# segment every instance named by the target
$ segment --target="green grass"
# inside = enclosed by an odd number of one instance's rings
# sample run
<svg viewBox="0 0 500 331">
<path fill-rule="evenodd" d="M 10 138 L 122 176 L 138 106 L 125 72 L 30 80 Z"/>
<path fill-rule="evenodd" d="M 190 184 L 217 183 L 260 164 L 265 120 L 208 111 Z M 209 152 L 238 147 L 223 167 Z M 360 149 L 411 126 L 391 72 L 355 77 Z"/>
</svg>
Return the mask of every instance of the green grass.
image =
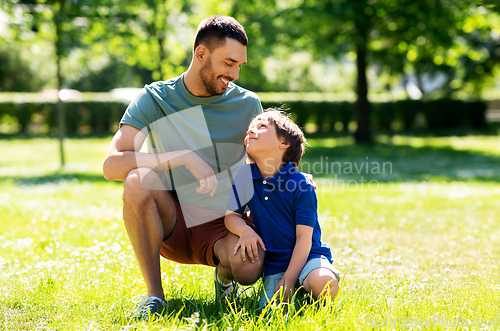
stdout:
<svg viewBox="0 0 500 331">
<path fill-rule="evenodd" d="M 0 141 L 0 314 L 0 330 L 173 330 L 209 329 L 282 330 L 359 330 L 402 329 L 416 330 L 418 323 L 428 330 L 459 329 L 468 324 L 490 324 L 491 329 L 500 329 L 500 138 L 493 136 L 480 136 L 425 138 L 396 136 L 390 145 L 384 136 L 375 147 L 355 146 L 350 138 L 310 138 L 311 145 L 303 161 L 303 167 L 308 164 L 318 183 L 319 210 L 324 240 L 331 246 L 336 265 L 342 272 L 341 292 L 334 303 L 311 303 L 291 308 L 288 312 L 276 309 L 261 315 L 256 312 L 257 295 L 251 291 L 244 300 L 230 307 L 215 303 L 211 268 L 179 264 L 163 260 L 162 267 L 169 314 L 156 322 L 130 324 L 124 318 L 135 306 L 132 296 L 145 294 L 145 288 L 121 218 L 121 183 L 104 181 L 100 170 L 110 138 L 70 140 L 66 142 L 67 164 L 64 170 L 58 170 L 58 141 L 47 139 L 16 139 Z M 363 162 L 391 163 L 393 171 L 384 173 L 356 172 Z M 342 170 L 326 173 L 327 162 L 339 162 Z M 354 167 L 351 173 L 344 171 L 350 163 Z"/>
</svg>

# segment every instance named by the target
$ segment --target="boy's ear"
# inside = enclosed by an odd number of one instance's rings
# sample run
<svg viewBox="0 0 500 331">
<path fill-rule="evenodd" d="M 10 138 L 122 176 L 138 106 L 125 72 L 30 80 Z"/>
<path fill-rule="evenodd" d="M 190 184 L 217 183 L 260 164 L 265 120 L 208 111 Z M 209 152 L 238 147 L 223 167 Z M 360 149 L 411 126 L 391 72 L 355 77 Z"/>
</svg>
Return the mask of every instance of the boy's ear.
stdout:
<svg viewBox="0 0 500 331">
<path fill-rule="evenodd" d="M 290 144 L 288 142 L 284 141 L 283 140 L 280 144 L 280 148 L 282 149 L 286 149 L 290 147 Z"/>
</svg>

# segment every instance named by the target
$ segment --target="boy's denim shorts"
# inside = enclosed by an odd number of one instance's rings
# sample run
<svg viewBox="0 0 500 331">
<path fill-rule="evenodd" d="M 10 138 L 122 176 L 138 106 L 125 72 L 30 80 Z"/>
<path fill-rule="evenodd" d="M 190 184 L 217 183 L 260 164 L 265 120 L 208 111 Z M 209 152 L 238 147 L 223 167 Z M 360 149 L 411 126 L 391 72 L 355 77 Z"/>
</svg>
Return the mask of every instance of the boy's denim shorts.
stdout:
<svg viewBox="0 0 500 331">
<path fill-rule="evenodd" d="M 335 268 L 332 265 L 327 259 L 322 257 L 323 258 L 314 258 L 308 261 L 307 262 L 301 272 L 298 279 L 298 283 L 296 287 L 302 286 L 307 275 L 312 271 L 319 268 L 326 268 L 332 271 L 335 275 L 338 281 L 340 281 L 340 272 Z M 272 299 L 275 292 L 276 285 L 280 282 L 283 277 L 285 272 L 275 274 L 266 276 L 263 277 L 264 291 L 262 295 L 259 303 L 259 307 L 262 308 Z"/>
</svg>

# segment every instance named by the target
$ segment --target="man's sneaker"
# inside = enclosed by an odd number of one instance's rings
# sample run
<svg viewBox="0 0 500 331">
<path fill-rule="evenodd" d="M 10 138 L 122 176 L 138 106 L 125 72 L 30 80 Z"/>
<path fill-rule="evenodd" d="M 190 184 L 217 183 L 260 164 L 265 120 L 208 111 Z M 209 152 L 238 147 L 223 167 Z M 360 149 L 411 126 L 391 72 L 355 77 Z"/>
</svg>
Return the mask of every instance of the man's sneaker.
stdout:
<svg viewBox="0 0 500 331">
<path fill-rule="evenodd" d="M 225 302 L 227 298 L 227 300 L 232 301 L 238 297 L 239 293 L 239 286 L 237 282 L 233 280 L 228 284 L 224 284 L 218 277 L 217 272 L 217 268 L 214 268 L 214 279 L 216 295 L 216 300 Z"/>
<path fill-rule="evenodd" d="M 167 303 L 163 300 L 157 297 L 141 296 L 137 296 L 133 298 L 143 300 L 139 304 L 137 308 L 132 312 L 132 317 L 137 320 L 146 320 L 158 317 L 163 315 L 166 311 L 167 307 Z"/>
</svg>

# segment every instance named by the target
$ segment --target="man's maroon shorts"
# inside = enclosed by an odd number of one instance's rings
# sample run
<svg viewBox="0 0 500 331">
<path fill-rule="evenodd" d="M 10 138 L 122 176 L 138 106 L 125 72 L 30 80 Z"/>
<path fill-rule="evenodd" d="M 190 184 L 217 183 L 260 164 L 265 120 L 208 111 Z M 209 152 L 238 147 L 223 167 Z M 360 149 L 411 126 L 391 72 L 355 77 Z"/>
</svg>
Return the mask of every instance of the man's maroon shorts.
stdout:
<svg viewBox="0 0 500 331">
<path fill-rule="evenodd" d="M 176 223 L 173 232 L 169 238 L 163 242 L 160 252 L 161 256 L 169 260 L 185 264 L 201 264 L 215 267 L 213 247 L 215 242 L 227 235 L 229 231 L 225 226 L 223 217 L 195 226 L 187 227 L 179 202 L 173 197 L 176 208 Z M 243 218 L 250 227 L 254 228 L 253 222 L 244 213 Z"/>
</svg>

